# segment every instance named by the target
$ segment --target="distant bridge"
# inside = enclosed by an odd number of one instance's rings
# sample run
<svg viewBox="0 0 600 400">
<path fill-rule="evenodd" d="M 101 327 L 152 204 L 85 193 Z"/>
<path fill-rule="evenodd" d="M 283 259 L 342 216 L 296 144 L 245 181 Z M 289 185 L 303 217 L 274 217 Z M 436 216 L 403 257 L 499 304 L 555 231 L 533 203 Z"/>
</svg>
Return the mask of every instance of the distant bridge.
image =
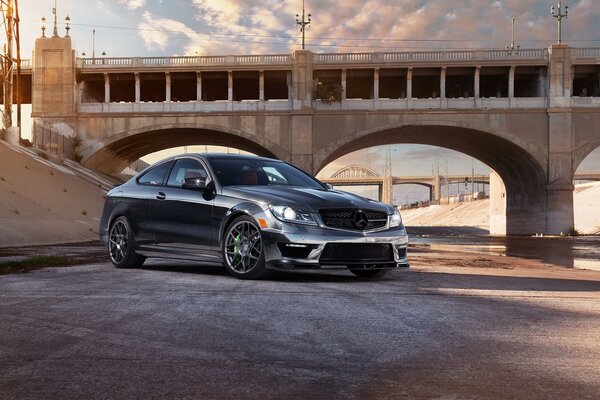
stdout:
<svg viewBox="0 0 600 400">
<path fill-rule="evenodd" d="M 490 184 L 490 175 L 456 175 L 422 176 L 392 176 L 388 179 L 379 172 L 367 167 L 359 165 L 351 165 L 340 169 L 332 174 L 330 178 L 324 178 L 320 179 L 323 183 L 328 183 L 334 186 L 379 186 L 379 199 L 386 203 L 393 204 L 393 190 L 384 186 L 389 185 L 415 184 L 428 187 L 430 191 L 430 201 L 439 201 L 441 197 L 441 186 L 453 184 L 465 183 Z M 574 175 L 574 180 L 600 181 L 600 173 L 582 173 Z"/>
</svg>

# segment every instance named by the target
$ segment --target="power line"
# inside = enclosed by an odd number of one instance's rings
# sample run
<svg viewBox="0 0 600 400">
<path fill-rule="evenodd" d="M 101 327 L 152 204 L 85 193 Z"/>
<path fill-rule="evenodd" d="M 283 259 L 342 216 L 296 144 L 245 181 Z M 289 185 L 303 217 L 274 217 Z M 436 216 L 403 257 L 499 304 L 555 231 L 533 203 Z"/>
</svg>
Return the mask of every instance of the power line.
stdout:
<svg viewBox="0 0 600 400">
<path fill-rule="evenodd" d="M 175 34 L 190 35 L 216 36 L 237 37 L 270 38 L 276 38 L 293 40 L 297 40 L 297 37 L 290 35 L 269 35 L 253 34 L 214 32 L 201 32 L 190 29 L 188 30 L 182 30 L 151 28 L 129 27 L 124 26 L 75 23 L 71 23 L 71 26 L 92 27 L 97 28 L 121 30 L 126 30 L 142 32 L 155 32 Z M 469 43 L 474 41 L 474 39 L 425 39 L 409 38 L 405 39 L 387 38 L 360 38 L 338 37 L 319 37 L 310 37 L 311 40 L 328 40 L 351 41 L 395 42 L 399 43 L 414 42 L 433 43 L 437 42 L 442 43 Z M 569 42 L 599 42 L 600 39 L 574 39 Z M 505 43 L 503 39 L 476 39 L 480 42 L 500 42 Z M 544 43 L 552 40 L 550 38 L 546 40 L 542 39 L 525 39 L 526 42 L 540 42 Z M 276 42 L 272 44 L 284 43 L 282 42 Z M 264 42 L 268 44 L 273 42 Z M 29 22 L 34 22 L 30 19 Z"/>
</svg>

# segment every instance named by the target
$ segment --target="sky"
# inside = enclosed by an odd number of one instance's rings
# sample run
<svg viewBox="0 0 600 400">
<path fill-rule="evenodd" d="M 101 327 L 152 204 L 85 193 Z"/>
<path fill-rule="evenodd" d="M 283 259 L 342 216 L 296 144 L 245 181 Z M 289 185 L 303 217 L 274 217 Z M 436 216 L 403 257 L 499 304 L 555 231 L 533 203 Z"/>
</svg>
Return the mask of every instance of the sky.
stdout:
<svg viewBox="0 0 600 400">
<path fill-rule="evenodd" d="M 296 24 L 296 13 L 302 13 L 302 0 L 62 0 L 57 0 L 58 34 L 64 36 L 66 15 L 70 17 L 73 46 L 80 55 L 105 52 L 108 57 L 290 53 L 300 48 L 300 33 Z M 306 34 L 307 49 L 317 52 L 398 51 L 407 50 L 462 48 L 503 48 L 511 43 L 511 18 L 515 16 L 515 44 L 525 48 L 544 48 L 555 42 L 557 31 L 556 21 L 550 14 L 550 7 L 558 1 L 540 0 L 370 0 L 305 0 L 305 10 L 313 16 Z M 431 171 L 432 165 L 439 164 L 443 172 L 449 164 L 449 174 L 470 174 L 472 165 L 470 157 L 446 149 L 416 145 L 393 146 L 393 169 L 395 174 L 420 175 Z M 561 3 L 569 6 L 568 18 L 563 21 L 563 42 L 575 47 L 600 47 L 600 0 L 570 0 Z M 41 17 L 46 16 L 49 35 L 52 31 L 54 0 L 20 0 L 22 58 L 30 58 L 35 38 L 40 36 Z M 324 173 L 329 174 L 345 165 L 371 163 L 373 168 L 381 171 L 382 147 L 349 154 L 326 168 Z M 600 148 L 584 161 L 580 169 L 600 171 Z M 489 171 L 485 165 L 474 160 L 475 173 Z M 167 154 L 163 152 L 144 158 L 152 163 Z"/>
</svg>

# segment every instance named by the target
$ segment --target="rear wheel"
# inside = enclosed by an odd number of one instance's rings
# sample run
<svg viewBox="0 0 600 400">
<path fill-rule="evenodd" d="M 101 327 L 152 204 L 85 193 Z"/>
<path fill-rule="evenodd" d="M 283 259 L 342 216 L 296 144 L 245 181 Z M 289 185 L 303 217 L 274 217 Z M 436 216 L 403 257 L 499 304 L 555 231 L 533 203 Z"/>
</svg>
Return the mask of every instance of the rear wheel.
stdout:
<svg viewBox="0 0 600 400">
<path fill-rule="evenodd" d="M 389 269 L 359 269 L 353 268 L 349 270 L 355 275 L 359 277 L 372 278 L 377 277 L 381 277 L 388 273 Z"/>
<path fill-rule="evenodd" d="M 112 264 L 118 268 L 129 268 L 140 267 L 144 262 L 146 258 L 143 256 L 136 254 L 134 248 L 134 239 L 132 230 L 129 222 L 126 217 L 122 216 L 116 219 L 112 224 L 109 231 L 109 240 L 108 244 L 109 254 Z"/>
<path fill-rule="evenodd" d="M 260 230 L 253 219 L 247 216 L 242 216 L 235 219 L 226 230 L 223 242 L 223 256 L 226 268 L 229 274 L 237 278 L 244 279 L 263 279 L 269 277 L 271 272 L 265 268 L 265 264 L 262 238 Z"/>
</svg>

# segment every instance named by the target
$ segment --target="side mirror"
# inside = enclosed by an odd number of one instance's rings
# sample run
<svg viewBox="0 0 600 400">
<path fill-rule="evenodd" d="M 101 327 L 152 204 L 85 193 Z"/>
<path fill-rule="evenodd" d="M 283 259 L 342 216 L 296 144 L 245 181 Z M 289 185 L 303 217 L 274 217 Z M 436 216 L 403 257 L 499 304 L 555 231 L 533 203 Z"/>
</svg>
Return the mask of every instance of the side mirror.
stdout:
<svg viewBox="0 0 600 400">
<path fill-rule="evenodd" d="M 333 185 L 329 183 L 325 183 L 325 187 L 329 190 L 330 190 L 334 189 Z"/>
<path fill-rule="evenodd" d="M 203 191 L 206 186 L 206 180 L 201 178 L 185 178 L 182 184 L 182 188 L 185 189 Z"/>
</svg>

